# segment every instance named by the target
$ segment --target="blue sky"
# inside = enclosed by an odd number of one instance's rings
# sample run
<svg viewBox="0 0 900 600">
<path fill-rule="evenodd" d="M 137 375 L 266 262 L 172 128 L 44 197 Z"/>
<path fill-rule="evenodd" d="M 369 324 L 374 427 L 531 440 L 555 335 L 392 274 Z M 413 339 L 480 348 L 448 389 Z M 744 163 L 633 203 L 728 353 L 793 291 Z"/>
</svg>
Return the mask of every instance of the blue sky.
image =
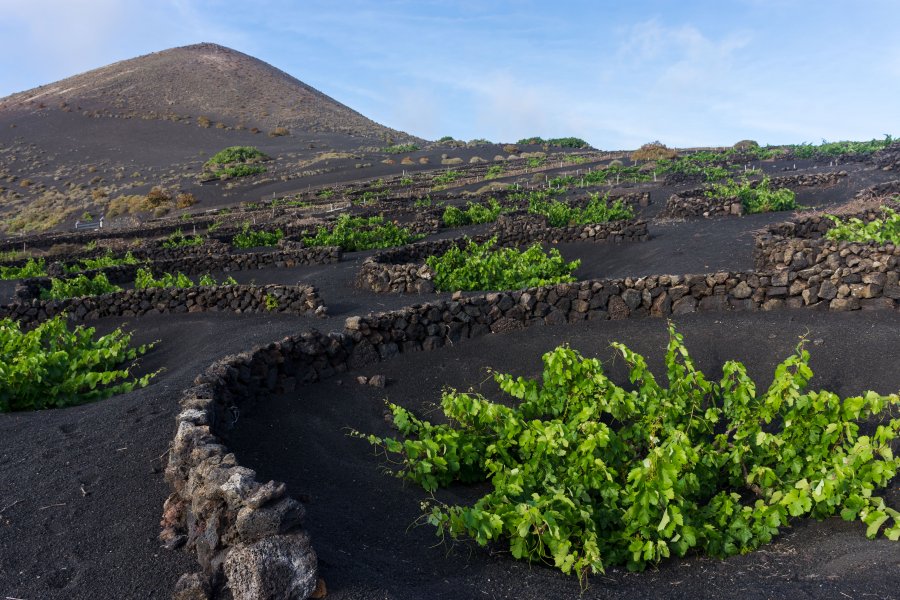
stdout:
<svg viewBox="0 0 900 600">
<path fill-rule="evenodd" d="M 770 144 L 881 137 L 885 133 L 900 134 L 900 1 L 896 0 L 542 1 L 535 0 L 453 1 L 403 0 L 372 2 L 328 0 L 231 2 L 212 0 L 0 0 L 0 97 L 120 60 L 175 46 L 207 41 L 229 46 L 270 63 L 379 122 L 430 139 L 446 136 L 512 141 L 529 136 L 579 136 L 604 149 L 632 148 L 655 138 L 674 146 L 723 145 L 747 138 Z"/>
</svg>

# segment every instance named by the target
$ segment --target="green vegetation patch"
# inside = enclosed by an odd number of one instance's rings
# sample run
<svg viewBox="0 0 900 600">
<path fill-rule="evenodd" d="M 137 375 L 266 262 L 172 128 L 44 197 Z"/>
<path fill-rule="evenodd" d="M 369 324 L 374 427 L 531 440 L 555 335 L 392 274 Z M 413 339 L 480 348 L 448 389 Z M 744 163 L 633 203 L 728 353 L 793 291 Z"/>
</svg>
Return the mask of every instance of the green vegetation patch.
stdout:
<svg viewBox="0 0 900 600">
<path fill-rule="evenodd" d="M 19 267 L 7 266 L 0 266 L 0 280 L 10 280 L 37 277 L 43 277 L 47 275 L 45 264 L 45 260 L 42 258 L 39 259 L 29 258 L 23 266 Z"/>
<path fill-rule="evenodd" d="M 869 141 L 850 141 L 828 142 L 823 140 L 822 144 L 816 145 L 808 143 L 787 146 L 797 158 L 834 157 L 842 155 L 869 155 L 892 144 L 895 139 L 887 133 L 883 140 L 873 139 Z"/>
<path fill-rule="evenodd" d="M 265 172 L 266 168 L 258 163 L 271 159 L 255 147 L 245 146 L 232 146 L 219 151 L 204 164 L 204 170 L 211 178 L 225 179 L 252 175 Z"/>
<path fill-rule="evenodd" d="M 51 278 L 51 287 L 41 291 L 41 300 L 59 300 L 89 296 L 95 296 L 122 291 L 122 288 L 110 283 L 105 273 L 99 272 L 92 278 L 82 274 L 72 278 L 63 279 Z"/>
<path fill-rule="evenodd" d="M 501 177 L 505 174 L 505 169 L 503 165 L 491 165 L 487 170 L 484 177 L 486 180 Z"/>
<path fill-rule="evenodd" d="M 211 274 L 206 274 L 202 275 L 197 283 L 183 273 L 179 272 L 173 274 L 165 272 L 156 278 L 148 269 L 138 269 L 135 282 L 135 289 L 164 288 L 188 288 L 198 286 L 213 286 L 220 285 Z M 237 281 L 230 276 L 223 281 L 221 285 L 237 285 Z"/>
<path fill-rule="evenodd" d="M 132 335 L 119 329 L 95 339 L 95 329 L 78 326 L 73 330 L 69 330 L 64 316 L 60 315 L 42 323 L 30 331 L 22 331 L 18 322 L 7 318 L 0 320 L 0 412 L 31 410 L 62 407 L 86 403 L 147 386 L 155 372 L 136 378 L 132 377 L 131 370 L 136 359 L 146 353 L 154 345 L 130 346 Z"/>
<path fill-rule="evenodd" d="M 610 164 L 608 167 L 589 171 L 581 175 L 559 176 L 549 180 L 548 184 L 553 187 L 563 188 L 578 185 L 593 186 L 623 183 L 639 183 L 651 180 L 651 175 L 642 171 L 636 166 L 625 166 L 618 164 Z"/>
<path fill-rule="evenodd" d="M 851 218 L 844 220 L 832 215 L 824 215 L 835 224 L 826 233 L 826 239 L 841 241 L 900 245 L 900 214 L 886 205 L 881 207 L 885 217 L 881 219 L 875 219 L 867 223 L 858 218 Z"/>
<path fill-rule="evenodd" d="M 721 180 L 731 175 L 733 168 L 727 165 L 728 158 L 733 151 L 722 153 L 702 151 L 673 159 L 657 159 L 654 171 L 657 175 L 664 175 L 672 173 L 681 174 L 688 176 L 702 176 L 705 181 L 709 182 Z"/>
<path fill-rule="evenodd" d="M 516 143 L 519 145 L 545 145 L 576 149 L 589 148 L 589 144 L 584 140 L 576 137 L 567 137 L 546 139 L 537 136 L 529 138 L 523 138 Z"/>
<path fill-rule="evenodd" d="M 558 250 L 552 248 L 547 253 L 538 242 L 524 251 L 513 248 L 494 248 L 497 241 L 495 237 L 481 244 L 468 240 L 464 247 L 453 247 L 442 255 L 428 257 L 425 262 L 435 273 L 434 279 L 435 287 L 440 291 L 456 291 L 511 290 L 574 281 L 572 274 L 580 265 L 580 261 L 565 262 Z"/>
<path fill-rule="evenodd" d="M 180 228 L 168 236 L 161 244 L 161 247 L 167 249 L 172 249 L 186 247 L 199 246 L 204 243 L 204 239 L 199 235 L 187 236 L 183 234 Z M 214 229 L 211 225 L 208 231 L 213 231 Z"/>
<path fill-rule="evenodd" d="M 393 145 L 382 148 L 381 151 L 385 153 L 392 154 L 396 154 L 409 153 L 414 152 L 420 149 L 418 145 L 411 143 L 409 144 Z"/>
<path fill-rule="evenodd" d="M 529 199 L 528 212 L 546 216 L 550 225 L 554 227 L 563 227 L 573 225 L 582 225 L 604 223 L 616 220 L 626 220 L 634 217 L 633 207 L 620 199 L 609 204 L 608 194 L 602 196 L 598 193 L 591 193 L 587 204 L 583 207 L 573 206 L 563 201 L 546 199 L 543 195 L 533 193 Z"/>
<path fill-rule="evenodd" d="M 118 258 L 114 256 L 111 250 L 108 250 L 106 254 L 93 259 L 89 258 L 83 259 L 75 264 L 65 268 L 66 273 L 79 273 L 84 271 L 107 268 L 124 265 L 136 265 L 142 262 L 135 258 L 130 250 L 122 257 Z"/>
<path fill-rule="evenodd" d="M 484 204 L 468 202 L 464 210 L 454 206 L 447 206 L 442 216 L 442 222 L 447 227 L 457 227 L 474 224 L 486 223 L 495 221 L 503 210 L 503 208 L 495 198 L 491 198 Z"/>
<path fill-rule="evenodd" d="M 319 227 L 315 236 L 305 237 L 302 241 L 308 246 L 339 246 L 345 251 L 356 251 L 390 247 L 404 245 L 420 239 L 425 236 L 414 234 L 392 222 L 386 221 L 381 216 L 369 217 L 354 217 L 344 214 L 339 216 L 331 231 L 326 227 Z"/>
<path fill-rule="evenodd" d="M 224 149 L 212 156 L 203 166 L 212 169 L 235 163 L 251 163 L 269 160 L 268 156 L 256 148 L 249 146 L 233 146 Z"/>
<path fill-rule="evenodd" d="M 232 246 L 239 249 L 275 246 L 284 236 L 282 229 L 277 229 L 273 232 L 261 230 L 253 230 L 249 223 L 244 223 L 242 231 L 234 236 L 232 240 Z"/>
<path fill-rule="evenodd" d="M 741 203 L 746 213 L 750 214 L 789 210 L 794 210 L 796 206 L 795 193 L 788 188 L 772 189 L 768 175 L 762 178 L 755 187 L 748 179 L 737 182 L 731 180 L 722 184 L 715 184 L 704 193 L 708 198 L 719 199 L 737 198 Z"/>
<path fill-rule="evenodd" d="M 776 368 L 772 385 L 760 393 L 741 362 L 725 362 L 720 382 L 711 381 L 696 368 L 681 338 L 671 324 L 665 363 L 668 388 L 658 384 L 643 357 L 619 343 L 612 344 L 630 368 L 630 388 L 619 387 L 606 376 L 601 363 L 564 346 L 544 354 L 541 380 L 495 374 L 500 389 L 519 403 L 515 406 L 493 402 L 478 394 L 444 391 L 441 406 L 450 423 L 434 425 L 389 402 L 401 439 L 353 433 L 384 451 L 395 476 L 417 483 L 430 493 L 454 482 L 490 484 L 491 490 L 471 506 L 449 506 L 433 498 L 423 503 L 424 517 L 443 536 L 471 538 L 481 545 L 504 543 L 516 559 L 549 564 L 581 578 L 616 564 L 638 571 L 663 559 L 695 552 L 720 557 L 749 552 L 771 541 L 795 517 L 810 516 L 821 519 L 838 514 L 845 520 L 862 520 L 871 539 L 881 531 L 890 541 L 900 539 L 900 514 L 872 492 L 888 485 L 900 466 L 890 447 L 900 431 L 900 419 L 890 417 L 900 404 L 900 395 L 881 396 L 873 392 L 843 399 L 829 391 L 806 391 L 812 373 L 804 344 Z M 878 420 L 865 430 L 873 432 L 860 436 L 861 423 Z"/>
<path fill-rule="evenodd" d="M 446 172 L 436 175 L 432 178 L 432 183 L 437 186 L 447 185 L 454 182 L 463 175 L 461 172 L 450 170 L 446 171 Z"/>
</svg>

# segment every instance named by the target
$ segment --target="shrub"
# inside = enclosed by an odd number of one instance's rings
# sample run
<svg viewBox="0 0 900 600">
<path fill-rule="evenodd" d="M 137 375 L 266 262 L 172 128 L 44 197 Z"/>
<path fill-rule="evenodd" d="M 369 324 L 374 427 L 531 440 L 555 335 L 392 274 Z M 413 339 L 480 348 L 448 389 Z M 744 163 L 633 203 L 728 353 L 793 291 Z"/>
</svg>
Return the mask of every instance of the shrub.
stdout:
<svg viewBox="0 0 900 600">
<path fill-rule="evenodd" d="M 894 210 L 886 206 L 881 207 L 884 214 L 884 219 L 875 219 L 867 223 L 858 218 L 851 218 L 845 221 L 832 215 L 824 215 L 835 224 L 826 233 L 826 238 L 833 240 L 856 242 L 900 245 L 900 215 Z"/>
<path fill-rule="evenodd" d="M 552 248 L 547 254 L 538 242 L 524 251 L 513 248 L 494 248 L 496 241 L 495 237 L 482 244 L 469 240 L 465 247 L 453 247 L 442 255 L 428 257 L 425 263 L 435 271 L 434 281 L 436 289 L 443 291 L 510 290 L 573 281 L 572 272 L 580 266 L 580 261 L 565 263 L 558 250 Z"/>
<path fill-rule="evenodd" d="M 677 157 L 673 160 L 665 159 L 659 159 L 654 170 L 656 174 L 676 173 L 691 176 L 702 175 L 705 181 L 710 182 L 728 177 L 732 173 L 727 167 L 728 154 L 701 151 L 681 157 Z"/>
<path fill-rule="evenodd" d="M 491 197 L 486 204 L 481 204 L 468 202 L 464 211 L 454 206 L 447 206 L 442 216 L 442 221 L 446 227 L 458 227 L 473 224 L 478 224 L 491 222 L 495 221 L 503 209 L 498 201 Z"/>
<path fill-rule="evenodd" d="M 183 273 L 179 272 L 175 275 L 168 273 L 163 273 L 158 279 L 154 277 L 150 270 L 141 268 L 136 272 L 135 289 L 164 288 L 186 288 L 195 286 L 193 281 Z"/>
<path fill-rule="evenodd" d="M 248 163 L 257 162 L 270 159 L 258 149 L 251 146 L 230 146 L 215 153 L 203 166 L 209 168 L 213 168 L 236 163 Z"/>
<path fill-rule="evenodd" d="M 789 210 L 796 209 L 795 193 L 788 188 L 770 189 L 770 179 L 767 175 L 755 185 L 746 179 L 738 183 L 731 180 L 723 184 L 715 184 L 704 193 L 708 198 L 725 199 L 734 198 L 740 201 L 746 213 L 750 214 Z"/>
<path fill-rule="evenodd" d="M 215 279 L 209 274 L 205 274 L 201 276 L 198 283 L 196 283 L 183 273 L 179 272 L 173 274 L 166 272 L 162 273 L 159 277 L 154 277 L 151 271 L 141 268 L 136 272 L 135 289 L 164 288 L 188 288 L 198 286 L 214 286 L 219 285 Z M 222 282 L 222 285 L 235 285 L 238 283 L 230 276 Z"/>
<path fill-rule="evenodd" d="M 819 146 L 807 143 L 787 146 L 797 158 L 832 157 L 843 155 L 868 155 L 891 145 L 895 139 L 887 133 L 884 140 L 873 139 L 867 142 L 848 141 L 830 142 L 823 141 Z"/>
<path fill-rule="evenodd" d="M 69 273 L 78 273 L 83 271 L 107 268 L 122 265 L 133 265 L 141 262 L 133 256 L 132 251 L 127 251 L 123 258 L 115 258 L 111 250 L 108 249 L 105 255 L 93 259 L 89 258 L 84 259 L 73 265 L 64 269 Z"/>
<path fill-rule="evenodd" d="M 198 202 L 194 194 L 187 192 L 180 192 L 176 197 L 176 208 L 181 209 L 187 208 L 192 206 Z"/>
<path fill-rule="evenodd" d="M 271 137 L 276 137 L 287 136 L 291 133 L 288 128 L 281 126 L 277 126 L 267 134 Z"/>
<path fill-rule="evenodd" d="M 563 227 L 573 225 L 582 225 L 604 223 L 615 220 L 624 220 L 633 218 L 634 214 L 633 208 L 621 199 L 616 200 L 611 205 L 608 200 L 608 194 L 602 196 L 598 193 L 589 194 L 589 202 L 583 207 L 573 206 L 558 200 L 547 200 L 541 195 L 530 195 L 528 212 L 546 216 L 550 225 L 554 227 Z"/>
<path fill-rule="evenodd" d="M 222 168 L 211 174 L 213 177 L 222 180 L 248 176 L 263 173 L 267 171 L 266 167 L 259 165 L 250 165 L 242 164 L 233 166 Z"/>
<path fill-rule="evenodd" d="M 156 373 L 151 373 L 134 379 L 131 373 L 134 364 L 122 366 L 146 353 L 153 345 L 130 347 L 131 335 L 119 329 L 95 339 L 94 328 L 77 327 L 70 332 L 64 316 L 59 315 L 26 332 L 22 330 L 18 322 L 8 318 L 0 320 L 0 412 L 45 409 L 86 403 L 146 386 Z"/>
<path fill-rule="evenodd" d="M 516 143 L 522 145 L 545 145 L 569 148 L 577 149 L 588 148 L 589 144 L 584 140 L 580 138 L 572 137 L 552 138 L 546 140 L 540 137 L 537 136 L 529 138 L 523 138 Z"/>
<path fill-rule="evenodd" d="M 172 201 L 172 199 L 170 194 L 162 188 L 158 187 L 153 187 L 146 197 L 147 205 L 151 208 L 155 208 Z"/>
<path fill-rule="evenodd" d="M 341 214 L 330 231 L 327 227 L 320 227 L 315 236 L 305 237 L 302 241 L 308 246 L 338 246 L 347 251 L 353 251 L 400 246 L 422 238 L 422 235 L 415 235 L 391 222 L 385 222 L 383 217 L 352 217 L 346 214 Z"/>
<path fill-rule="evenodd" d="M 273 232 L 263 231 L 264 230 L 257 231 L 251 230 L 249 223 L 244 223 L 242 231 L 234 236 L 232 240 L 232 245 L 236 248 L 242 249 L 258 247 L 275 246 L 284 236 L 282 229 L 277 229 Z"/>
<path fill-rule="evenodd" d="M 397 154 L 414 152 L 420 149 L 418 145 L 410 143 L 411 144 L 392 145 L 382 148 L 381 151 L 385 153 L 392 154 Z"/>
<path fill-rule="evenodd" d="M 766 160 L 771 159 L 784 153 L 783 148 L 771 147 L 755 147 L 751 146 L 751 147 L 741 150 L 742 153 L 748 155 L 757 160 Z"/>
<path fill-rule="evenodd" d="M 678 155 L 677 151 L 670 149 L 665 145 L 658 141 L 654 141 L 642 145 L 638 150 L 634 151 L 631 155 L 632 161 L 654 161 L 664 159 L 668 160 L 677 159 Z"/>
<path fill-rule="evenodd" d="M 211 177 L 222 179 L 245 176 L 265 172 L 267 168 L 257 163 L 271 159 L 255 147 L 247 146 L 232 146 L 219 151 L 204 164 L 204 168 Z"/>
<path fill-rule="evenodd" d="M 484 179 L 492 179 L 497 178 L 503 176 L 505 169 L 503 165 L 492 165 L 487 169 Z"/>
<path fill-rule="evenodd" d="M 22 267 L 14 267 L 0 266 L 0 280 L 8 280 L 29 278 L 46 276 L 45 262 L 44 258 L 36 259 L 30 257 Z"/>
<path fill-rule="evenodd" d="M 60 300 L 70 298 L 101 295 L 121 291 L 121 288 L 110 283 L 106 275 L 101 272 L 90 278 L 83 274 L 81 274 L 73 278 L 63 279 L 51 278 L 51 287 L 41 291 L 40 297 L 45 300 Z"/>
<path fill-rule="evenodd" d="M 435 185 L 445 185 L 449 184 L 453 182 L 457 179 L 462 176 L 461 172 L 450 170 L 446 171 L 446 172 L 436 175 L 432 179 L 432 183 Z"/>
<path fill-rule="evenodd" d="M 565 137 L 561 138 L 552 138 L 546 141 L 547 145 L 560 147 L 578 149 L 589 148 L 590 146 L 585 140 L 575 137 Z"/>
<path fill-rule="evenodd" d="M 733 149 L 737 151 L 745 151 L 756 148 L 760 148 L 758 142 L 751 140 L 741 140 L 733 145 Z"/>
<path fill-rule="evenodd" d="M 106 218 L 112 218 L 126 214 L 132 214 L 152 210 L 147 201 L 146 196 L 138 195 L 121 195 L 109 201 L 106 212 Z"/>
<path fill-rule="evenodd" d="M 202 245 L 204 243 L 204 239 L 199 235 L 189 236 L 185 236 L 179 228 L 168 236 L 161 244 L 161 248 L 171 249 L 183 247 L 196 246 Z M 221 226 L 220 221 L 211 225 L 208 229 L 208 231 L 212 231 L 219 226 Z"/>
<path fill-rule="evenodd" d="M 280 309 L 280 303 L 279 298 L 275 296 L 267 293 L 264 297 L 264 304 L 267 311 L 274 311 Z"/>
<path fill-rule="evenodd" d="M 520 402 L 515 406 L 492 402 L 478 394 L 446 390 L 440 404 L 450 424 L 433 425 L 395 404 L 388 404 L 402 439 L 353 433 L 385 451 L 400 478 L 414 481 L 430 492 L 454 482 L 490 484 L 490 491 L 470 506 L 449 506 L 433 498 L 423 504 L 424 516 L 440 536 L 470 537 L 482 546 L 503 539 L 514 558 L 549 564 L 581 578 L 619 563 L 638 571 L 667 557 L 699 552 L 720 558 L 750 551 L 771 541 L 794 517 L 809 516 L 822 519 L 839 513 L 845 520 L 862 520 L 871 539 L 881 531 L 890 541 L 900 539 L 900 514 L 872 492 L 888 484 L 900 466 L 890 447 L 900 432 L 900 420 L 883 413 L 900 405 L 900 395 L 881 396 L 873 392 L 843 399 L 828 391 L 805 391 L 812 374 L 803 344 L 776 368 L 773 384 L 760 395 L 741 362 L 727 361 L 718 384 L 696 369 L 681 338 L 671 325 L 665 364 L 668 387 L 662 387 L 649 370 L 645 358 L 619 343 L 612 344 L 630 368 L 631 389 L 617 386 L 605 374 L 601 363 L 564 346 L 544 354 L 542 380 L 495 374 L 500 390 Z M 862 422 L 880 419 L 870 435 L 859 435 Z"/>
</svg>

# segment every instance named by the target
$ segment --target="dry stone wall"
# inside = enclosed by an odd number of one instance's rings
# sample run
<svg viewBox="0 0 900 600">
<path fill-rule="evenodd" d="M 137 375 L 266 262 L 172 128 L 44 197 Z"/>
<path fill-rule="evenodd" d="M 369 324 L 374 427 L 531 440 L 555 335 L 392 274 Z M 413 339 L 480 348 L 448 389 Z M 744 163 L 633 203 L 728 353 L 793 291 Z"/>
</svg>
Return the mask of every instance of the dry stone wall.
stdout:
<svg viewBox="0 0 900 600">
<path fill-rule="evenodd" d="M 883 171 L 891 171 L 900 169 L 900 142 L 894 142 L 893 144 L 885 148 L 874 153 L 872 157 L 872 162 Z"/>
<path fill-rule="evenodd" d="M 537 242 L 611 242 L 615 243 L 645 241 L 650 237 L 646 221 L 632 220 L 568 227 L 550 227 L 545 216 L 529 214 L 500 215 L 488 234 L 473 237 L 472 240 L 481 243 L 496 235 L 498 246 L 508 247 L 521 246 Z M 452 247 L 461 247 L 467 242 L 464 238 L 421 242 L 378 252 L 364 261 L 357 278 L 358 286 L 380 293 L 431 293 L 435 291 L 432 269 L 423 263 L 427 257 L 445 253 Z"/>
<path fill-rule="evenodd" d="M 189 275 L 210 273 L 216 271 L 230 272 L 259 269 L 268 267 L 285 268 L 311 264 L 327 264 L 340 262 L 343 253 L 339 247 L 316 247 L 304 248 L 299 247 L 281 249 L 269 252 L 255 252 L 224 254 L 185 253 L 180 256 L 152 260 L 149 266 L 155 277 L 167 272 L 173 274 L 179 272 Z M 121 265 L 99 269 L 87 270 L 82 273 L 91 279 L 99 273 L 104 273 L 110 282 L 116 284 L 126 284 L 135 282 L 137 269 L 149 267 L 145 264 Z M 43 289 L 49 289 L 51 285 L 50 277 L 25 278 L 18 283 L 15 293 L 19 302 L 39 298 Z M 64 273 L 61 265 L 52 264 L 47 268 L 51 276 L 62 277 L 73 277 Z"/>
<path fill-rule="evenodd" d="M 823 236 L 834 224 L 824 216 L 816 214 L 801 217 L 788 222 L 773 225 L 757 237 L 754 258 L 757 270 L 772 272 L 772 277 L 787 287 L 789 297 L 800 296 L 804 305 L 827 303 L 830 308 L 840 310 L 851 310 L 874 307 L 893 308 L 900 299 L 900 247 L 892 244 L 862 243 L 830 240 Z M 868 222 L 881 216 L 877 209 L 871 208 L 843 218 L 854 216 Z"/>
<path fill-rule="evenodd" d="M 302 527 L 303 507 L 287 495 L 284 483 L 257 481 L 253 471 L 239 465 L 224 443 L 244 403 L 295 389 L 298 384 L 312 382 L 409 352 L 431 350 L 472 338 L 539 325 L 551 325 L 593 319 L 660 317 L 702 311 L 760 310 L 808 306 L 826 309 L 878 308 L 896 310 L 900 299 L 895 270 L 884 274 L 884 285 L 868 287 L 872 297 L 865 297 L 859 288 L 848 286 L 846 296 L 808 301 L 804 292 L 815 290 L 817 298 L 822 286 L 784 270 L 775 273 L 733 272 L 679 276 L 670 275 L 580 282 L 446 300 L 374 315 L 350 317 L 341 333 L 305 332 L 213 364 L 183 396 L 166 474 L 173 491 L 164 506 L 161 538 L 171 547 L 184 545 L 197 556 L 202 572 L 183 576 L 180 589 L 229 589 L 234 598 L 302 598 L 313 592 L 317 579 L 315 553 Z M 850 301 L 834 303 L 834 299 L 858 299 L 857 307 Z"/>
<path fill-rule="evenodd" d="M 10 317 L 27 326 L 65 313 L 71 321 L 85 321 L 111 316 L 139 316 L 148 314 L 185 313 L 212 311 L 223 311 L 239 313 L 252 312 L 266 312 L 326 315 L 326 310 L 315 287 L 306 285 L 289 286 L 283 285 L 249 286 L 244 285 L 180 288 L 156 288 L 137 290 L 132 289 L 98 296 L 44 301 L 36 299 L 0 306 L 0 318 Z"/>
<path fill-rule="evenodd" d="M 900 203 L 900 199 L 896 198 L 900 193 L 900 179 L 874 185 L 866 188 L 858 192 L 853 198 L 863 202 L 879 200 L 889 204 L 895 204 Z"/>
<path fill-rule="evenodd" d="M 670 218 L 734 216 L 744 215 L 744 210 L 742 204 L 738 198 L 711 198 L 704 195 L 708 188 L 703 187 L 673 194 L 669 197 L 667 204 L 660 216 Z M 818 174 L 802 174 L 772 178 L 769 183 L 774 189 L 834 185 L 847 175 L 847 171 Z"/>
</svg>

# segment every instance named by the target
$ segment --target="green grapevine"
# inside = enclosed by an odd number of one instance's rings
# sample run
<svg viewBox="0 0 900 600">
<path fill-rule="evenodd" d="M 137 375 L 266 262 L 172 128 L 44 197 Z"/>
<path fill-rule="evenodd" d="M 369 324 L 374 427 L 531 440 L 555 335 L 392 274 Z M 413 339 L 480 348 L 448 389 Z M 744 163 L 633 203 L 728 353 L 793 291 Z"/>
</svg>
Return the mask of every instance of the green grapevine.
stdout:
<svg viewBox="0 0 900 600">
<path fill-rule="evenodd" d="M 394 475 L 415 482 L 430 492 L 454 482 L 490 482 L 491 490 L 471 506 L 449 506 L 433 500 L 422 504 L 427 520 L 442 535 L 471 538 L 481 545 L 504 544 L 516 559 L 547 563 L 581 578 L 619 563 L 638 571 L 665 558 L 695 552 L 721 557 L 751 551 L 772 540 L 795 517 L 810 516 L 820 519 L 839 514 L 846 520 L 861 519 L 870 538 L 881 532 L 891 541 L 900 539 L 900 513 L 873 492 L 888 485 L 900 466 L 891 449 L 900 432 L 900 395 L 866 394 L 842 399 L 832 392 L 806 390 L 812 374 L 803 341 L 776 369 L 769 389 L 759 392 L 741 362 L 726 362 L 720 382 L 710 381 L 697 369 L 672 325 L 665 360 L 668 387 L 661 386 L 650 372 L 645 359 L 622 344 L 612 344 L 630 367 L 631 392 L 615 384 L 605 375 L 601 363 L 564 346 L 544 354 L 541 381 L 496 373 L 499 388 L 520 403 L 516 406 L 492 402 L 477 393 L 444 392 L 441 405 L 450 424 L 433 425 L 395 404 L 388 404 L 401 439 L 353 433 L 383 450 L 399 468 Z"/>
</svg>

